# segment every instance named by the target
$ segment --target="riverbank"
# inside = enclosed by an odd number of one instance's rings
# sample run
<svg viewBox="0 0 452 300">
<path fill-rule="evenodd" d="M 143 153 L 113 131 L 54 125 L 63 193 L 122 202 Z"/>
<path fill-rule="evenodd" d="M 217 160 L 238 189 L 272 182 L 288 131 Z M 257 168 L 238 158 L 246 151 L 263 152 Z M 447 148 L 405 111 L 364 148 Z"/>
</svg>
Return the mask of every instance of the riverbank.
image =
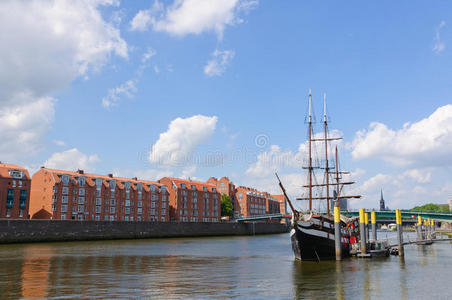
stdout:
<svg viewBox="0 0 452 300">
<path fill-rule="evenodd" d="M 155 238 L 186 237 L 221 236 L 250 235 L 271 234 L 287 232 L 288 228 L 286 225 L 274 223 L 208 223 L 200 222 L 196 223 L 182 222 L 156 222 L 86 221 L 34 220 L 0 220 L 0 244 L 15 243 L 45 242 L 64 241 L 97 240 L 132 239 Z"/>
</svg>

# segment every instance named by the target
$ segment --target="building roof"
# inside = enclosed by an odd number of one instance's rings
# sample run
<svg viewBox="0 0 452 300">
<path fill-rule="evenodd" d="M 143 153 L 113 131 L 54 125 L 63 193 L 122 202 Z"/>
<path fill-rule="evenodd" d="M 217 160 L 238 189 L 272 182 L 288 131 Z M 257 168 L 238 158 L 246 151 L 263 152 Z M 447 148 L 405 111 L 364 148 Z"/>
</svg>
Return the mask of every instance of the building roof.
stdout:
<svg viewBox="0 0 452 300">
<path fill-rule="evenodd" d="M 6 178 L 25 179 L 30 179 L 29 173 L 28 170 L 20 166 L 11 164 L 0 163 L 0 177 Z M 14 174 L 9 171 L 18 171 L 23 172 L 21 176 L 22 176 L 22 178 L 18 178 L 11 175 L 12 174 Z"/>
<path fill-rule="evenodd" d="M 204 187 L 211 188 L 209 189 L 215 188 L 216 190 L 216 186 L 205 182 L 196 181 L 183 179 L 170 177 L 165 177 L 160 180 L 167 179 L 169 179 L 170 180 L 179 187 L 180 187 L 181 182 L 182 183 L 186 185 L 187 189 L 193 189 L 192 186 L 194 186 L 196 190 L 200 190 L 202 191 Z"/>
<path fill-rule="evenodd" d="M 272 195 L 270 196 L 274 198 L 279 202 L 284 202 L 285 200 L 285 198 L 283 194 L 278 194 L 280 195 Z"/>
<path fill-rule="evenodd" d="M 51 169 L 42 167 L 41 170 L 45 170 L 55 175 L 63 175 L 63 174 L 71 176 L 70 178 L 75 180 L 79 177 L 82 176 L 86 178 L 86 183 L 91 186 L 95 186 L 95 179 L 99 178 L 103 180 L 103 184 L 108 188 L 108 182 L 114 179 L 117 183 L 118 188 L 123 189 L 124 187 L 123 182 L 129 182 L 134 184 L 142 182 L 143 186 L 149 185 L 153 185 L 160 186 L 163 184 L 157 182 L 145 180 L 140 180 L 136 178 L 131 178 L 115 177 L 112 175 L 105 175 L 85 173 L 81 170 L 76 172 L 63 170 Z M 54 176 L 55 181 L 59 183 L 61 179 L 58 176 Z M 131 185 L 132 190 L 137 188 L 133 185 Z"/>
</svg>

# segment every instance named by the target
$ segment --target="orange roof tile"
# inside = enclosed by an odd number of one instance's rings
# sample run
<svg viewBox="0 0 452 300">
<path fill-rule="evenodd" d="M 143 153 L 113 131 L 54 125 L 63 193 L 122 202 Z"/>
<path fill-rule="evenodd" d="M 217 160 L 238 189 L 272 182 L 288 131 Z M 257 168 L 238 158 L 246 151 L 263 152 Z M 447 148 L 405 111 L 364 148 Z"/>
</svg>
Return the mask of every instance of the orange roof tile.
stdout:
<svg viewBox="0 0 452 300">
<path fill-rule="evenodd" d="M 20 166 L 11 164 L 0 163 L 0 177 L 7 178 L 14 178 L 10 175 L 9 171 L 11 170 L 15 170 L 24 172 L 24 176 L 23 179 L 30 179 L 29 173 L 28 170 Z"/>
</svg>

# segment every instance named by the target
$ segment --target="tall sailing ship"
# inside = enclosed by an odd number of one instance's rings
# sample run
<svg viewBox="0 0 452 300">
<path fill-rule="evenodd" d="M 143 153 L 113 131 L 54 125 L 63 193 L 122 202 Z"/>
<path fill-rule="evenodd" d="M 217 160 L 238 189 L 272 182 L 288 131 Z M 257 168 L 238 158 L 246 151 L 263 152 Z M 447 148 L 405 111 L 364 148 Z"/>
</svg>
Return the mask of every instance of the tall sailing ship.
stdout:
<svg viewBox="0 0 452 300">
<path fill-rule="evenodd" d="M 355 183 L 351 181 L 343 181 L 343 176 L 350 172 L 339 171 L 339 165 L 337 147 L 335 147 L 334 164 L 330 165 L 329 157 L 330 143 L 343 138 L 329 136 L 326 102 L 326 96 L 324 96 L 323 135 L 314 135 L 313 128 L 312 103 L 311 91 L 309 91 L 308 113 L 307 120 L 308 129 L 307 148 L 308 155 L 307 164 L 303 168 L 307 170 L 307 184 L 302 187 L 306 189 L 306 195 L 296 199 L 302 201 L 308 201 L 307 210 L 297 210 L 289 199 L 283 186 L 278 176 L 279 184 L 285 196 L 292 211 L 292 224 L 293 228 L 290 232 L 293 251 L 297 259 L 308 261 L 317 261 L 335 259 L 336 255 L 335 246 L 335 236 L 334 217 L 331 213 L 331 206 L 339 206 L 340 200 L 345 199 L 360 198 L 360 195 L 342 195 L 343 187 Z M 357 218 L 350 218 L 340 215 L 341 249 L 342 256 L 348 256 L 353 245 L 357 243 L 357 239 L 359 235 L 358 222 Z M 313 148 L 320 144 L 325 159 L 319 165 L 314 165 Z M 312 207 L 314 202 L 326 204 L 326 209 L 321 214 L 320 209 L 316 210 Z M 318 170 L 322 170 L 323 182 L 318 183 L 316 175 Z M 317 156 L 315 162 L 319 161 Z"/>
</svg>

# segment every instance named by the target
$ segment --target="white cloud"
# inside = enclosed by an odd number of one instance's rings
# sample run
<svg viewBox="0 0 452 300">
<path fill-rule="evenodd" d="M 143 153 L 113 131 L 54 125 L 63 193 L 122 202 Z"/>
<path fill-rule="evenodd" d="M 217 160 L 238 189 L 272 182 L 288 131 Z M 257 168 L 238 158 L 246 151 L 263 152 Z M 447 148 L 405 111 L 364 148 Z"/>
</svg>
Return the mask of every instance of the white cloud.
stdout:
<svg viewBox="0 0 452 300">
<path fill-rule="evenodd" d="M 117 87 L 108 90 L 108 95 L 102 99 L 102 106 L 107 109 L 114 106 L 118 106 L 124 96 L 129 99 L 132 99 L 138 91 L 137 86 L 144 71 L 149 66 L 148 62 L 151 58 L 157 54 L 156 51 L 149 47 L 146 52 L 142 55 L 141 62 L 132 78 L 126 81 Z"/>
<path fill-rule="evenodd" d="M 87 1 L 49 1 L 45 0 L 25 1 L 4 0 L 0 2 L 0 73 L 0 81 L 2 85 L 0 92 L 1 135 L 4 139 L 0 148 L 0 152 L 8 158 L 18 160 L 33 154 L 42 148 L 47 133 L 54 118 L 54 100 L 48 96 L 64 89 L 78 76 L 86 77 L 90 70 L 99 70 L 108 60 L 112 53 L 124 58 L 128 56 L 127 44 L 120 36 L 120 32 L 114 25 L 104 21 L 98 8 L 104 5 L 118 5 L 117 1 L 110 0 Z"/>
<path fill-rule="evenodd" d="M 157 54 L 157 53 L 154 49 L 150 48 L 148 48 L 146 52 L 143 55 L 141 60 L 142 64 L 146 63 L 149 59 Z"/>
<path fill-rule="evenodd" d="M 55 145 L 64 147 L 65 146 L 66 146 L 65 142 L 61 140 L 55 140 L 53 141 Z"/>
<path fill-rule="evenodd" d="M 250 165 L 246 171 L 246 174 L 250 176 L 261 177 L 271 176 L 274 177 L 274 173 L 279 171 L 285 168 L 301 168 L 305 154 L 304 144 L 301 144 L 299 148 L 298 152 L 295 153 L 290 150 L 286 151 L 282 151 L 280 147 L 276 145 L 271 145 L 270 150 L 258 154 L 256 162 Z"/>
<path fill-rule="evenodd" d="M 194 180 L 196 179 L 192 176 L 194 176 L 197 170 L 197 166 L 195 165 L 192 165 L 188 166 L 182 170 L 181 178 L 185 178 L 186 179 L 190 178 Z"/>
<path fill-rule="evenodd" d="M 135 78 L 125 82 L 119 86 L 108 90 L 108 95 L 102 99 L 102 106 L 106 108 L 110 108 L 110 107 L 119 105 L 119 103 L 123 96 L 125 96 L 130 99 L 131 98 L 133 98 L 137 90 L 136 86 L 137 82 L 137 78 Z"/>
<path fill-rule="evenodd" d="M 424 204 L 429 202 L 440 203 L 446 203 L 448 197 L 452 192 L 452 186 L 445 184 L 443 178 L 448 172 L 445 174 L 440 170 L 436 170 L 437 176 L 433 179 L 432 173 L 427 169 L 411 169 L 402 173 L 396 174 L 388 174 L 380 173 L 369 178 L 363 182 L 356 185 L 351 192 L 362 195 L 362 199 L 357 199 L 349 200 L 350 206 L 354 208 L 370 207 L 379 208 L 380 192 L 383 190 L 385 202 L 391 209 L 400 208 L 411 208 L 417 205 Z"/>
<path fill-rule="evenodd" d="M 446 24 L 446 23 L 443 19 L 439 25 L 436 30 L 434 39 L 435 43 L 432 50 L 436 53 L 438 54 L 444 50 L 445 49 L 445 45 L 443 41 L 441 41 L 440 35 L 440 31 Z"/>
<path fill-rule="evenodd" d="M 204 32 L 216 32 L 221 39 L 226 26 L 231 26 L 243 22 L 239 14 L 246 13 L 257 6 L 258 1 L 240 0 L 218 0 L 214 1 L 208 0 L 175 0 L 172 5 L 165 8 L 159 1 L 155 1 L 153 5 L 150 9 L 139 11 L 130 24 L 131 30 L 145 31 L 150 25 L 156 31 L 163 31 L 175 35 L 182 36 L 188 34 L 200 34 Z"/>
<path fill-rule="evenodd" d="M 161 133 L 158 140 L 152 147 L 149 157 L 149 162 L 159 165 L 172 167 L 185 165 L 190 159 L 197 146 L 208 140 L 214 132 L 218 118 L 215 116 L 210 117 L 201 115 L 197 115 L 187 118 L 178 118 L 170 122 L 167 132 Z"/>
<path fill-rule="evenodd" d="M 209 76 L 219 76 L 223 74 L 227 66 L 233 58 L 235 54 L 235 52 L 231 50 L 224 50 L 222 51 L 217 49 L 212 53 L 212 57 L 204 68 L 204 73 Z"/>
<path fill-rule="evenodd" d="M 0 145 L 0 157 L 4 160 L 9 160 L 11 161 L 18 160 L 22 157 L 27 157 L 36 153 L 42 149 L 44 145 L 46 135 L 54 119 L 54 99 L 48 97 L 44 97 L 39 99 L 34 99 L 30 104 L 26 104 L 9 106 L 0 109 L 0 135 L 2 138 Z"/>
<path fill-rule="evenodd" d="M 158 74 L 160 73 L 160 70 L 158 66 L 156 65 L 155 64 L 153 68 L 155 73 Z"/>
<path fill-rule="evenodd" d="M 57 152 L 51 155 L 51 156 L 44 164 L 45 167 L 50 168 L 68 170 L 75 170 L 79 169 L 91 172 L 95 171 L 95 164 L 100 161 L 96 154 L 91 155 L 87 155 L 81 152 L 78 149 L 74 148 L 69 150 L 61 152 Z"/>
<path fill-rule="evenodd" d="M 452 157 L 450 154 L 452 151 L 452 105 L 448 104 L 439 108 L 427 118 L 412 124 L 407 123 L 400 130 L 393 130 L 389 128 L 384 124 L 376 122 L 371 123 L 368 130 L 362 130 L 357 133 L 352 144 L 353 149 L 352 153 L 353 159 L 380 158 L 399 166 L 431 166 L 452 165 Z"/>
</svg>

